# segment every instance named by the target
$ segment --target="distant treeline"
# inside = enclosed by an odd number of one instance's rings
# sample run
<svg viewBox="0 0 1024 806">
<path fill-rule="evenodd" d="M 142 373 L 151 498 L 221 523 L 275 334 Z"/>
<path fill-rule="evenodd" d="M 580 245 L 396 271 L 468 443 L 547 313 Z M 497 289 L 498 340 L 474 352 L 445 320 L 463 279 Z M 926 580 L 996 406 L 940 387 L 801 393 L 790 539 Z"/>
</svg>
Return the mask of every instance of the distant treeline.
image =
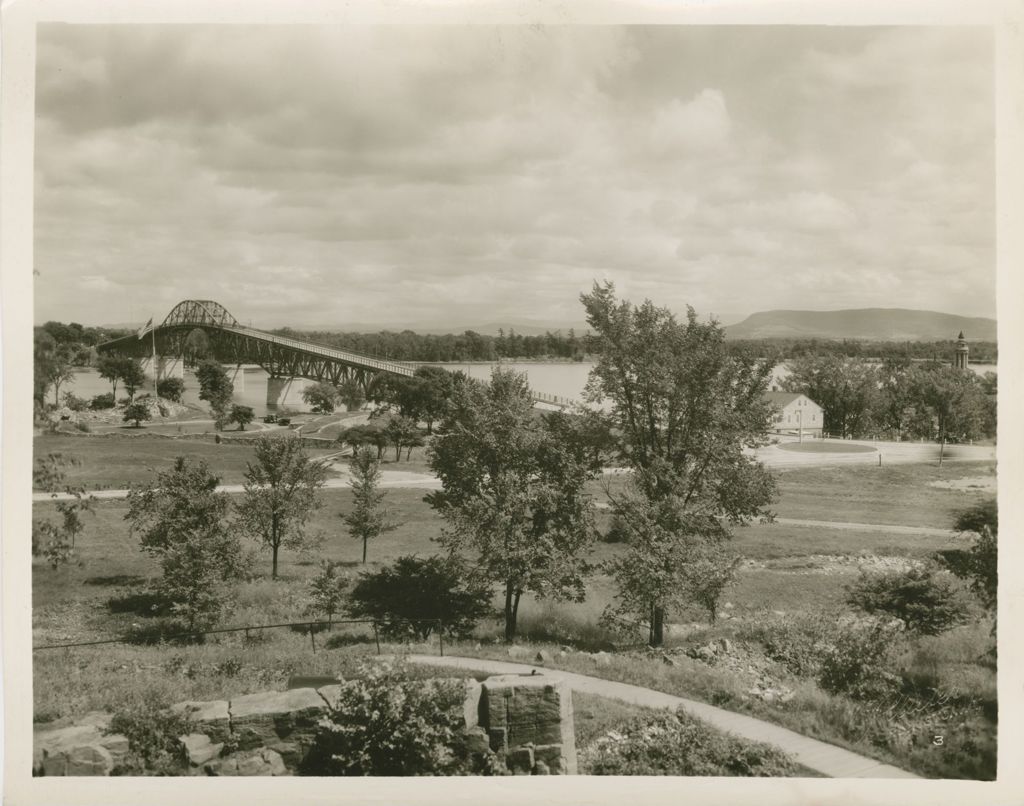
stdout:
<svg viewBox="0 0 1024 806">
<path fill-rule="evenodd" d="M 548 332 L 540 335 L 522 335 L 510 329 L 495 336 L 469 331 L 459 334 L 419 334 L 409 330 L 398 332 L 357 333 L 297 330 L 292 327 L 269 331 L 278 335 L 304 339 L 341 349 L 402 361 L 438 362 L 493 361 L 500 359 L 553 359 L 582 361 L 589 356 L 588 337 L 573 330 Z M 729 352 L 746 352 L 764 356 L 773 355 L 782 360 L 818 355 L 855 358 L 952 360 L 956 345 L 955 340 L 933 341 L 881 341 L 775 338 L 771 339 L 728 339 L 725 344 Z M 98 343 L 126 335 L 130 330 L 92 327 L 49 321 L 36 330 L 45 332 L 57 345 L 69 347 L 78 364 L 87 364 L 93 347 Z M 974 363 L 996 363 L 998 354 L 996 342 L 970 342 L 970 360 Z"/>
<path fill-rule="evenodd" d="M 510 329 L 507 333 L 500 331 L 498 337 L 469 331 L 459 334 L 418 334 L 411 331 L 367 333 L 341 333 L 322 331 L 300 331 L 289 328 L 270 331 L 276 335 L 309 340 L 321 344 L 360 353 L 402 361 L 447 362 L 472 361 L 493 361 L 506 358 L 535 359 L 551 358 L 582 361 L 586 354 L 585 340 L 570 329 L 566 334 L 559 331 L 536 335 L 521 335 Z"/>
<path fill-rule="evenodd" d="M 323 331 L 304 331 L 285 328 L 271 332 L 278 335 L 305 339 L 329 346 L 401 361 L 446 362 L 473 361 L 495 361 L 499 359 L 556 359 L 582 361 L 590 355 L 588 335 L 557 331 L 528 336 L 511 331 L 494 336 L 468 331 L 461 334 L 431 335 L 412 332 L 342 333 Z M 855 358 L 952 360 L 956 345 L 954 340 L 932 342 L 833 340 L 813 339 L 739 339 L 726 341 L 727 352 L 777 356 L 781 360 L 820 355 Z M 997 363 L 997 345 L 993 342 L 972 342 L 970 346 L 970 361 L 977 363 Z"/>
<path fill-rule="evenodd" d="M 782 359 L 790 359 L 808 356 L 827 355 L 841 357 L 887 360 L 892 359 L 909 359 L 951 361 L 956 349 L 956 340 L 928 341 L 884 341 L 809 339 L 729 339 L 726 343 L 727 349 L 733 351 L 750 351 L 759 355 L 768 355 L 771 350 Z M 998 351 L 996 342 L 972 341 L 969 345 L 971 363 L 997 364 Z"/>
</svg>

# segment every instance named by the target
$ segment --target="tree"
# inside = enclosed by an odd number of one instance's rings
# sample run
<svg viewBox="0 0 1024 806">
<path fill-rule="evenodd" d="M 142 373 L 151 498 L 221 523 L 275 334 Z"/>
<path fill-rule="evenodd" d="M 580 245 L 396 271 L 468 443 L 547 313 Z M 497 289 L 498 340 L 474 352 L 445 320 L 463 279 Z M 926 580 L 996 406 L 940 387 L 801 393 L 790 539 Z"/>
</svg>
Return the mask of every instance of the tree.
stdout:
<svg viewBox="0 0 1024 806">
<path fill-rule="evenodd" d="M 944 558 L 946 565 L 956 576 L 968 580 L 974 593 L 989 612 L 994 613 L 997 605 L 998 581 L 998 515 L 996 499 L 990 499 L 958 513 L 954 521 L 954 529 L 961 534 L 972 533 L 975 537 L 972 546 L 965 551 L 957 552 L 956 560 Z"/>
<path fill-rule="evenodd" d="M 33 520 L 33 554 L 44 555 L 54 569 L 72 560 L 77 537 L 84 531 L 83 513 L 93 512 L 94 498 L 88 494 L 83 486 L 69 484 L 67 480 L 67 468 L 80 463 L 74 459 L 66 459 L 61 453 L 50 453 L 37 460 L 33 468 L 33 487 L 49 493 L 54 497 L 61 491 L 70 498 L 55 502 L 55 508 L 62 518 L 59 525 L 43 520 Z"/>
<path fill-rule="evenodd" d="M 145 403 L 139 402 L 134 402 L 126 406 L 124 411 L 123 418 L 123 422 L 134 422 L 134 428 L 141 428 L 141 422 L 150 420 L 152 417 L 149 407 Z"/>
<path fill-rule="evenodd" d="M 966 621 L 968 610 L 959 590 L 952 585 L 948 574 L 943 574 L 932 564 L 902 570 L 877 573 L 862 572 L 858 580 L 847 588 L 847 604 L 871 615 L 885 614 L 902 620 L 907 630 L 924 635 L 935 635 Z"/>
<path fill-rule="evenodd" d="M 41 405 L 47 391 L 52 385 L 54 392 L 54 406 L 59 405 L 60 389 L 61 385 L 74 379 L 73 358 L 72 350 L 68 345 L 59 343 L 46 331 L 36 331 L 34 343 L 34 396 Z"/>
<path fill-rule="evenodd" d="M 305 526 L 314 511 L 323 506 L 316 494 L 324 485 L 327 471 L 323 464 L 308 458 L 299 439 L 290 437 L 275 439 L 262 435 L 255 439 L 255 462 L 248 463 L 245 477 L 244 498 L 237 510 L 241 526 L 260 540 L 272 552 L 272 579 L 278 577 L 278 555 L 281 547 L 300 548 L 306 543 Z"/>
<path fill-rule="evenodd" d="M 388 440 L 395 450 L 395 462 L 400 461 L 402 448 L 413 447 L 415 442 L 420 441 L 420 433 L 415 421 L 407 417 L 400 416 L 390 418 L 384 430 Z"/>
<path fill-rule="evenodd" d="M 334 614 L 341 611 L 348 582 L 346 578 L 336 572 L 340 564 L 327 561 L 323 561 L 320 573 L 310 581 L 309 586 L 310 602 L 306 609 L 307 614 L 316 616 L 325 615 L 330 626 Z"/>
<path fill-rule="evenodd" d="M 119 372 L 121 380 L 129 396 L 129 400 L 134 402 L 134 396 L 137 390 L 145 383 L 146 377 L 141 364 L 137 359 L 127 359 L 121 363 Z"/>
<path fill-rule="evenodd" d="M 863 360 L 831 355 L 810 355 L 787 362 L 791 374 L 780 383 L 786 391 L 802 393 L 820 405 L 823 411 L 823 427 L 826 432 L 843 437 L 860 437 L 870 432 L 872 410 L 878 409 L 878 375 L 871 364 Z"/>
<path fill-rule="evenodd" d="M 345 407 L 347 411 L 357 411 L 362 408 L 366 401 L 365 394 L 362 385 L 354 379 L 351 378 L 344 381 L 337 389 L 338 397 Z"/>
<path fill-rule="evenodd" d="M 116 391 L 118 383 L 124 373 L 124 365 L 131 360 L 123 357 L 112 355 L 101 355 L 97 361 L 97 370 L 100 377 L 109 381 L 112 383 L 112 393 L 116 399 Z"/>
<path fill-rule="evenodd" d="M 233 384 L 224 368 L 216 361 L 207 359 L 200 362 L 196 370 L 196 377 L 200 385 L 200 399 L 209 402 L 215 423 L 215 428 L 220 431 L 228 421 L 228 410 L 234 390 Z"/>
<path fill-rule="evenodd" d="M 239 425 L 239 430 L 244 431 L 246 425 L 252 422 L 255 417 L 254 411 L 252 407 L 237 404 L 232 406 L 230 414 L 229 421 Z"/>
<path fill-rule="evenodd" d="M 172 377 L 161 379 L 157 385 L 157 396 L 174 402 L 180 402 L 185 389 L 184 381 L 179 378 Z"/>
<path fill-rule="evenodd" d="M 943 460 L 944 448 L 947 441 L 963 441 L 976 438 L 981 435 L 986 413 L 987 399 L 975 373 L 946 365 L 938 364 L 916 369 L 914 377 L 914 396 L 918 406 L 929 415 L 925 420 L 919 420 L 919 435 L 938 441 L 940 445 L 939 466 Z"/>
<path fill-rule="evenodd" d="M 153 486 L 131 488 L 128 497 L 128 512 L 125 517 L 130 524 L 132 533 L 139 536 L 142 549 L 159 558 L 162 570 L 159 591 L 173 602 L 173 609 L 185 619 L 189 630 L 202 629 L 216 623 L 229 601 L 232 583 L 243 577 L 246 571 L 246 563 L 237 535 L 227 522 L 231 502 L 226 494 L 217 492 L 218 478 L 212 474 L 205 460 L 179 455 L 170 470 L 159 473 Z"/>
<path fill-rule="evenodd" d="M 473 556 L 473 572 L 483 580 L 501 585 L 504 596 L 505 641 L 515 639 L 519 603 L 524 592 L 557 599 L 583 600 L 584 592 L 585 554 L 595 538 L 590 499 L 585 490 L 586 483 L 600 471 L 586 446 L 567 439 L 557 417 L 534 415 L 530 390 L 523 375 L 497 368 L 488 384 L 465 384 L 458 387 L 428 451 L 429 463 L 442 482 L 442 489 L 425 498 L 448 522 L 438 542 L 452 554 Z"/>
<path fill-rule="evenodd" d="M 389 638 L 427 640 L 437 629 L 452 637 L 466 637 L 490 610 L 490 593 L 485 586 L 475 584 L 465 568 L 457 559 L 435 556 L 424 559 L 413 556 L 402 556 L 392 564 L 374 573 L 362 573 L 350 596 L 347 613 L 354 618 L 369 618 L 382 623 L 382 632 Z"/>
<path fill-rule="evenodd" d="M 688 600 L 709 608 L 728 579 L 734 558 L 724 549 L 731 534 L 728 526 L 771 515 L 766 508 L 775 496 L 775 482 L 766 469 L 744 450 L 763 445 L 773 411 L 764 396 L 772 371 L 773 358 L 757 359 L 750 352 L 728 353 L 723 330 L 716 322 L 700 323 L 691 307 L 684 324 L 665 308 L 655 307 L 649 300 L 639 307 L 615 299 L 614 286 L 607 282 L 581 298 L 594 336 L 589 337 L 589 351 L 598 355 L 584 395 L 592 402 L 606 401 L 603 416 L 620 462 L 633 470 L 625 494 L 612 496 L 612 512 L 626 524 L 633 537 L 625 555 L 608 566 L 619 584 L 618 603 L 607 610 L 607 617 L 638 617 L 649 621 L 649 642 L 656 646 L 662 643 L 666 609 Z M 704 586 L 699 569 L 712 570 L 721 584 Z"/>
<path fill-rule="evenodd" d="M 338 390 L 331 384 L 324 382 L 320 382 L 305 388 L 302 392 L 302 399 L 317 413 L 328 414 L 333 412 L 338 402 Z"/>
<path fill-rule="evenodd" d="M 379 460 L 368 447 L 360 447 L 355 449 L 349 463 L 351 477 L 350 482 L 353 494 L 353 507 L 350 512 L 342 516 L 351 536 L 362 541 L 362 563 L 366 563 L 368 541 L 398 527 L 389 521 L 387 510 L 383 503 L 386 493 L 378 489 L 381 476 Z"/>
</svg>

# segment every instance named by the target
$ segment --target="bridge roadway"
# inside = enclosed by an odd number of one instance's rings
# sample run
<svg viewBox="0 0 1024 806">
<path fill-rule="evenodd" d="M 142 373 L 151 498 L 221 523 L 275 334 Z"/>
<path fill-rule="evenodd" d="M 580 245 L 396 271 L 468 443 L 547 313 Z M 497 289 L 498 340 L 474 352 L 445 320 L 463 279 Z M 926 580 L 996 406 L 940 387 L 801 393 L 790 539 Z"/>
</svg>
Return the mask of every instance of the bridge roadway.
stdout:
<svg viewBox="0 0 1024 806">
<path fill-rule="evenodd" d="M 188 338 L 197 328 L 206 334 L 213 358 L 225 364 L 234 365 L 253 364 L 261 367 L 274 379 L 304 378 L 337 385 L 353 379 L 367 391 L 373 377 L 380 374 L 412 377 L 417 367 L 402 362 L 378 358 L 301 339 L 275 335 L 243 325 L 220 304 L 211 300 L 186 300 L 176 305 L 160 325 L 146 327 L 139 336 L 131 335 L 97 345 L 97 352 L 143 358 L 153 353 L 160 357 L 183 357 L 189 348 Z M 575 405 L 572 399 L 533 391 L 533 403 L 560 408 Z M 278 401 L 269 399 L 280 391 L 273 383 L 268 388 L 268 404 Z"/>
</svg>

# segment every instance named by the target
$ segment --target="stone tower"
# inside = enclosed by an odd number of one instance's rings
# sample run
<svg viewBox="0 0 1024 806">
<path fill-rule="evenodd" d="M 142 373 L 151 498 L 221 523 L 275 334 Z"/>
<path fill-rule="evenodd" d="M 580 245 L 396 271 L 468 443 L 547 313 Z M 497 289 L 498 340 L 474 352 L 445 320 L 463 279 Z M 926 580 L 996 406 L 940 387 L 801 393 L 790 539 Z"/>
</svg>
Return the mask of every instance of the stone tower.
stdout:
<svg viewBox="0 0 1024 806">
<path fill-rule="evenodd" d="M 969 349 L 963 333 L 961 330 L 958 337 L 954 359 L 954 367 L 960 369 L 968 369 Z"/>
</svg>

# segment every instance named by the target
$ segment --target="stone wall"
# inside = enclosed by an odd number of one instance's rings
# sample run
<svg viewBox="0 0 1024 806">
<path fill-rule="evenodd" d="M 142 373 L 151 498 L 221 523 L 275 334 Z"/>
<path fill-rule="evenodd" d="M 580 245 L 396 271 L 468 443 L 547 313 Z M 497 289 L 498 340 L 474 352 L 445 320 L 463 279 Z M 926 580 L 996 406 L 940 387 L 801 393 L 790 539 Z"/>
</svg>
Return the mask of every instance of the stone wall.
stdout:
<svg viewBox="0 0 1024 806">
<path fill-rule="evenodd" d="M 246 695 L 227 700 L 178 703 L 173 709 L 188 716 L 194 731 L 180 738 L 183 756 L 188 762 L 188 774 L 228 776 L 271 776 L 295 774 L 314 741 L 318 721 L 336 704 L 340 685 L 329 685 L 318 688 L 303 688 Z M 464 726 L 472 746 L 499 754 L 513 774 L 575 774 L 577 770 L 571 692 L 564 683 L 539 676 L 502 675 L 488 678 L 481 683 L 465 679 Z M 49 776 L 106 776 L 128 755 L 129 743 L 124 736 L 105 734 L 111 715 L 93 712 L 71 727 L 36 731 L 34 742 L 33 774 Z"/>
</svg>

